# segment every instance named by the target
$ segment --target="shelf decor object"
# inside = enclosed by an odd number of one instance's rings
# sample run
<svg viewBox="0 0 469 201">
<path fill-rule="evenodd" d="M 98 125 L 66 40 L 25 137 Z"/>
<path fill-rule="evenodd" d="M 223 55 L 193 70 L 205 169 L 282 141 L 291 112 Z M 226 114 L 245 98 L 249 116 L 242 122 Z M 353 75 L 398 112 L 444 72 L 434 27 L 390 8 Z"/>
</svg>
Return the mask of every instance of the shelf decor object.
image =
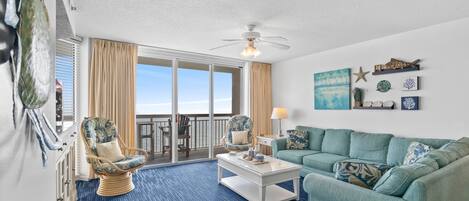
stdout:
<svg viewBox="0 0 469 201">
<path fill-rule="evenodd" d="M 354 88 L 353 91 L 354 103 L 354 107 L 361 107 L 363 102 L 363 90 L 359 88 Z"/>
<path fill-rule="evenodd" d="M 359 110 L 393 110 L 394 108 L 394 106 L 390 107 L 365 107 L 361 106 L 363 107 L 355 107 L 352 109 Z"/>
<path fill-rule="evenodd" d="M 364 72 L 362 67 L 360 65 L 359 72 L 357 73 L 353 73 L 356 77 L 357 75 L 357 78 L 355 82 L 356 84 L 359 80 L 363 80 L 362 79 L 366 82 L 367 82 L 367 80 L 365 76 L 371 71 L 368 71 Z"/>
<path fill-rule="evenodd" d="M 385 93 L 386 92 L 388 92 L 391 88 L 391 83 L 389 81 L 385 80 L 382 80 L 378 82 L 377 85 L 377 91 Z"/>
<path fill-rule="evenodd" d="M 343 69 L 325 72 L 317 73 L 314 74 L 314 106 L 316 110 L 347 110 L 351 109 L 351 70 L 352 69 L 348 68 Z"/>
<path fill-rule="evenodd" d="M 395 102 L 390 100 L 388 101 L 365 101 L 363 104 L 363 106 L 354 106 L 354 108 L 352 109 L 369 110 L 393 110 L 395 105 L 394 103 Z"/>
<path fill-rule="evenodd" d="M 403 80 L 402 85 L 403 88 L 401 89 L 404 91 L 414 91 L 419 90 L 420 86 L 420 77 L 418 76 L 410 76 L 412 77 L 408 77 Z"/>
<path fill-rule="evenodd" d="M 383 74 L 396 73 L 421 70 L 420 69 L 420 64 L 419 66 L 420 59 L 418 59 L 412 62 L 407 62 L 400 60 L 392 58 L 391 57 L 391 61 L 385 64 L 381 64 L 375 65 L 373 74 L 371 75 L 379 75 Z"/>
<path fill-rule="evenodd" d="M 372 107 L 372 101 L 364 101 L 363 103 L 363 107 Z"/>
<path fill-rule="evenodd" d="M 408 97 L 401 97 L 401 110 L 419 110 L 419 107 L 420 97 L 416 96 L 410 96 Z"/>
</svg>

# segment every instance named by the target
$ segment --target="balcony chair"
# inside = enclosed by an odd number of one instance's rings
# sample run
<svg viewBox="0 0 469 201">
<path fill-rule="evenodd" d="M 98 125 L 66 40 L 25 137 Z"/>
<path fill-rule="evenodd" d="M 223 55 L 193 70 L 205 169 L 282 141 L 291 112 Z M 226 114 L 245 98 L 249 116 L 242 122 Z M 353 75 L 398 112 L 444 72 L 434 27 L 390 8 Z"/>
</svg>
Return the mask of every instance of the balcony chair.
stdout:
<svg viewBox="0 0 469 201">
<path fill-rule="evenodd" d="M 179 152 L 185 152 L 187 158 L 188 156 L 189 158 L 190 149 L 191 151 L 189 142 L 191 137 L 189 132 L 190 130 L 190 119 L 189 117 L 185 115 L 177 114 L 176 117 L 176 122 L 178 126 L 178 140 L 180 139 L 184 140 L 182 144 L 178 144 L 178 148 Z M 169 153 L 170 157 L 172 152 L 171 148 L 172 140 L 171 136 L 172 132 L 172 122 L 171 118 L 169 119 L 168 120 L 168 126 L 163 126 L 159 127 L 163 134 L 163 140 L 162 155 L 164 156 L 165 152 L 169 150 Z M 169 142 L 166 145 L 165 142 Z"/>
<path fill-rule="evenodd" d="M 242 115 L 236 115 L 234 116 L 228 120 L 224 137 L 222 139 L 222 143 L 227 150 L 232 151 L 243 151 L 248 150 L 251 145 L 252 147 L 252 127 L 253 123 L 251 119 L 249 117 Z M 248 143 L 239 145 L 236 145 L 232 143 L 232 131 L 248 131 Z"/>
<path fill-rule="evenodd" d="M 144 165 L 147 159 L 147 154 L 145 150 L 127 147 L 120 139 L 115 126 L 114 123 L 106 119 L 93 117 L 95 118 L 85 118 L 81 126 L 81 134 L 86 150 L 86 156 L 87 160 L 95 174 L 99 176 L 100 182 L 97 194 L 101 196 L 115 196 L 125 194 L 135 189 L 132 180 L 132 173 L 133 173 Z M 98 150 L 97 145 L 101 143 L 106 143 L 114 140 L 116 140 L 120 146 L 120 150 L 125 158 L 114 162 L 109 159 L 98 155 Z M 135 152 L 140 152 L 144 155 L 136 155 Z"/>
</svg>

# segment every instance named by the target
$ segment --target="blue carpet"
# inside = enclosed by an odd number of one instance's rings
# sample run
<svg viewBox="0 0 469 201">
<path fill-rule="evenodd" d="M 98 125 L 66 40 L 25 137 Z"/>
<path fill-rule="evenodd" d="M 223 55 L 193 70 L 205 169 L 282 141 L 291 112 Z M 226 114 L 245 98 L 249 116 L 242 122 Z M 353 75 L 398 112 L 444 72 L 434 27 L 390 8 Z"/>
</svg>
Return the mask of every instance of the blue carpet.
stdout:
<svg viewBox="0 0 469 201">
<path fill-rule="evenodd" d="M 96 194 L 99 182 L 98 180 L 86 181 L 77 181 L 77 191 L 78 201 L 157 201 L 244 201 L 245 199 L 235 193 L 222 185 L 218 185 L 217 180 L 217 161 L 211 161 L 205 162 L 174 166 L 142 170 L 133 175 L 133 181 L 135 185 L 135 189 L 128 194 L 114 197 L 101 197 Z M 291 191 L 293 190 L 293 181 L 289 181 L 278 185 Z M 300 190 L 301 188 L 300 200 L 307 201 L 307 195 L 303 190 L 302 186 L 303 178 L 300 181 Z M 224 177 L 234 175 L 227 171 L 224 175 Z"/>
</svg>

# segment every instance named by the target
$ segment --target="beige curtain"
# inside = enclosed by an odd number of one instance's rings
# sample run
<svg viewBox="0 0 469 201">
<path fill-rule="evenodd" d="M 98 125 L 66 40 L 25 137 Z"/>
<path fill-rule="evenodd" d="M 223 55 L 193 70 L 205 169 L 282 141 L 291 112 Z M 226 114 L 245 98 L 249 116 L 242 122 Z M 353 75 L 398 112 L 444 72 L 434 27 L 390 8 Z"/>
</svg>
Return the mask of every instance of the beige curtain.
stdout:
<svg viewBox="0 0 469 201">
<path fill-rule="evenodd" d="M 133 44 L 97 39 L 93 39 L 92 44 L 91 62 L 89 70 L 89 98 L 88 102 L 89 106 L 89 116 L 106 118 L 112 120 L 116 125 L 120 137 L 124 144 L 130 147 L 134 147 L 135 142 L 135 79 L 137 59 L 137 46 Z"/>
<path fill-rule="evenodd" d="M 271 68 L 271 64 L 253 62 L 251 67 L 250 74 L 250 115 L 253 122 L 253 143 L 257 143 L 257 139 L 256 136 L 271 135 L 272 133 L 272 123 L 270 118 L 272 110 L 272 91 Z"/>
</svg>

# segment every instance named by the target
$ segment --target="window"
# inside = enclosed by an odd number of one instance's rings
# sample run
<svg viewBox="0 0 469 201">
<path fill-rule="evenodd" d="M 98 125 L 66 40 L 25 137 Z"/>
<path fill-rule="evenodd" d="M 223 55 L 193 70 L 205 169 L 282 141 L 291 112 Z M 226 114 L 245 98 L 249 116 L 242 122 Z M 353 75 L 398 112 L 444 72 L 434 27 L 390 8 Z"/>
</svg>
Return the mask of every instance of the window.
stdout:
<svg viewBox="0 0 469 201">
<path fill-rule="evenodd" d="M 136 85 L 137 95 L 136 114 L 171 114 L 172 81 L 172 75 L 171 62 L 166 62 L 169 64 L 163 65 L 152 64 L 154 65 L 139 63 L 137 66 L 137 80 Z M 208 113 L 209 104 L 208 101 L 209 92 L 208 71 L 208 65 L 204 66 L 192 66 L 187 62 L 181 62 L 179 68 L 178 77 L 179 75 L 179 105 L 178 109 L 180 114 L 203 114 Z M 222 67 L 216 66 L 214 74 L 214 114 L 239 114 L 239 106 L 233 109 L 233 106 L 239 104 L 239 88 L 232 88 L 239 85 L 239 79 L 240 73 L 238 68 Z M 238 82 L 232 78 L 238 77 Z"/>
<path fill-rule="evenodd" d="M 147 150 L 150 156 L 147 164 L 173 163 L 179 161 L 212 158 L 217 154 L 227 152 L 221 143 L 228 120 L 234 115 L 240 114 L 241 96 L 241 83 L 242 69 L 233 65 L 223 65 L 209 64 L 211 59 L 188 59 L 180 58 L 171 60 L 155 57 L 151 54 L 145 55 L 145 51 L 138 52 L 146 56 L 140 56 L 136 69 L 136 114 L 137 146 L 142 149 Z M 175 141 L 171 140 L 172 130 L 170 126 L 174 120 L 172 118 L 174 105 L 177 105 L 177 110 L 174 115 L 178 114 L 186 116 L 185 121 L 174 122 L 178 124 L 184 122 L 183 126 L 179 125 L 178 132 L 183 132 L 187 134 Z M 171 149 L 176 149 L 177 146 L 180 151 L 167 153 Z"/>
<path fill-rule="evenodd" d="M 56 47 L 56 72 L 55 70 L 56 78 L 56 119 L 57 125 L 56 130 L 60 133 L 65 130 L 69 127 L 72 126 L 75 120 L 75 70 L 78 65 L 78 45 L 74 43 L 68 41 L 62 40 L 57 40 Z"/>
</svg>

